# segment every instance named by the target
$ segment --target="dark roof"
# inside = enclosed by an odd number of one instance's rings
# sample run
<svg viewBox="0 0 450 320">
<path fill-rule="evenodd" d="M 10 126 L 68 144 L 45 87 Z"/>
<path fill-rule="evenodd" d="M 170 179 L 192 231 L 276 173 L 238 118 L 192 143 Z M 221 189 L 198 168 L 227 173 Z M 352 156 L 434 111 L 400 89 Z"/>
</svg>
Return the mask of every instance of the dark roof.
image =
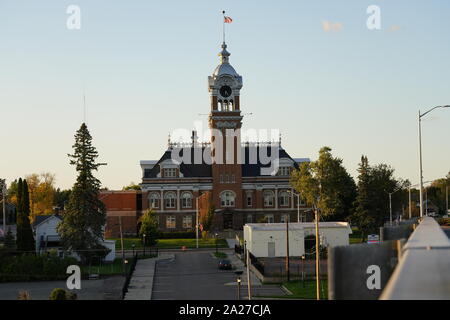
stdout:
<svg viewBox="0 0 450 320">
<path fill-rule="evenodd" d="M 50 215 L 39 215 L 35 216 L 35 219 L 33 223 L 33 227 L 35 227 L 51 217 L 54 216 L 61 220 L 62 220 L 62 217 L 58 215 L 54 214 Z"/>
<path fill-rule="evenodd" d="M 261 168 L 270 167 L 270 163 L 264 164 L 261 162 L 260 155 L 260 149 L 265 148 L 268 150 L 261 152 L 269 158 L 271 155 L 271 150 L 270 146 L 259 147 L 244 146 L 245 163 L 242 166 L 242 176 L 244 177 L 261 176 Z M 199 152 L 201 148 L 202 156 L 205 149 L 205 147 L 198 147 L 198 149 L 191 148 L 191 163 L 181 163 L 180 170 L 184 177 L 212 177 L 211 165 L 205 162 L 203 158 L 201 164 L 194 164 L 194 155 L 196 151 Z M 158 173 L 160 172 L 160 163 L 171 158 L 171 150 L 167 150 L 153 167 L 153 168 L 144 170 L 144 178 L 156 178 Z M 279 158 L 290 158 L 294 163 L 294 167 L 298 170 L 298 164 L 283 148 L 279 148 Z M 249 163 L 250 159 L 249 158 L 250 155 L 256 155 L 256 163 L 252 164 Z M 180 152 L 180 157 L 183 157 L 183 148 Z"/>
</svg>

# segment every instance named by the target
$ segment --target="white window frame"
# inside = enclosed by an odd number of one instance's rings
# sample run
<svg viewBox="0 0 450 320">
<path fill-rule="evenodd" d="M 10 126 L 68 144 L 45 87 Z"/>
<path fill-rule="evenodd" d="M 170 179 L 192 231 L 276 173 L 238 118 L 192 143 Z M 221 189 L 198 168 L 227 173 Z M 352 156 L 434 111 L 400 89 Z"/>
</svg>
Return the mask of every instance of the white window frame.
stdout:
<svg viewBox="0 0 450 320">
<path fill-rule="evenodd" d="M 164 207 L 167 208 L 175 208 L 176 206 L 176 194 L 173 192 L 168 192 L 164 194 Z"/>
<path fill-rule="evenodd" d="M 151 193 L 150 193 L 148 198 L 149 200 L 149 208 L 154 209 L 159 208 L 160 198 L 160 197 L 159 193 L 153 192 Z M 156 205 L 155 203 L 156 201 Z"/>
<path fill-rule="evenodd" d="M 236 196 L 234 192 L 229 190 L 225 190 L 227 191 L 223 191 L 220 195 L 220 202 L 222 207 L 233 207 L 235 206 L 235 202 Z"/>
<path fill-rule="evenodd" d="M 163 168 L 164 176 L 164 178 L 172 178 L 177 177 L 177 168 Z"/>
<path fill-rule="evenodd" d="M 166 216 L 166 228 L 169 229 L 175 229 L 176 227 L 176 217 L 171 215 L 172 216 Z"/>
<path fill-rule="evenodd" d="M 247 193 L 246 196 L 246 206 L 248 207 L 252 207 L 253 203 L 253 198 L 252 193 Z"/>
<path fill-rule="evenodd" d="M 267 223 L 274 223 L 274 215 L 272 214 L 267 214 L 263 216 L 266 218 Z"/>
<path fill-rule="evenodd" d="M 264 207 L 273 207 L 274 205 L 274 197 L 275 199 L 274 192 L 271 190 L 265 190 L 263 193 Z M 268 197 L 269 193 L 271 195 L 270 198 Z"/>
<path fill-rule="evenodd" d="M 181 198 L 182 209 L 183 208 L 192 208 L 192 200 L 193 198 L 192 193 L 188 192 L 183 192 Z"/>
<path fill-rule="evenodd" d="M 290 215 L 288 214 L 282 214 L 280 220 L 281 223 L 286 223 L 286 217 L 289 223 L 290 221 Z"/>
<path fill-rule="evenodd" d="M 287 191 L 281 191 L 278 196 L 279 196 L 279 205 L 285 207 L 289 206 L 289 200 L 290 196 Z"/>
<path fill-rule="evenodd" d="M 193 224 L 193 219 L 192 215 L 188 215 L 183 217 L 183 228 L 186 229 L 191 229 Z"/>
</svg>

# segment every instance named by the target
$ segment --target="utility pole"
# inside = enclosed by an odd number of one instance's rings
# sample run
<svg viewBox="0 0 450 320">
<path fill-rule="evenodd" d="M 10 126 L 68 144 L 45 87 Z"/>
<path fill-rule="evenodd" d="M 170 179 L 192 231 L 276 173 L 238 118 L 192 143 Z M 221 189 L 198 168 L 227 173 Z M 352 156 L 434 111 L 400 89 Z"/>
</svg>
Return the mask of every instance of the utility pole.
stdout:
<svg viewBox="0 0 450 320">
<path fill-rule="evenodd" d="M 412 204 L 411 197 L 411 186 L 409 186 L 409 219 L 412 219 L 412 213 L 411 202 Z"/>
<path fill-rule="evenodd" d="M 392 193 L 389 193 L 389 200 L 390 216 L 390 224 L 392 227 Z"/>
<path fill-rule="evenodd" d="M 315 209 L 315 222 L 316 242 L 316 299 L 320 301 L 320 248 L 319 227 L 319 214 L 317 206 Z"/>
<path fill-rule="evenodd" d="M 286 222 L 286 262 L 286 268 L 287 280 L 289 283 L 290 279 L 290 273 L 289 266 L 290 268 L 289 257 L 289 215 L 287 215 L 285 216 Z"/>
<path fill-rule="evenodd" d="M 446 214 L 450 213 L 449 212 L 449 208 L 448 193 L 448 184 L 446 187 L 446 211 L 447 209 Z"/>
<path fill-rule="evenodd" d="M 252 295 L 251 292 L 251 288 L 250 271 L 250 265 L 249 252 L 247 248 L 246 250 L 246 260 L 247 274 L 247 278 L 248 296 L 248 300 L 251 300 Z"/>
<path fill-rule="evenodd" d="M 196 247 L 198 250 L 199 246 L 199 215 L 198 200 L 198 196 L 196 199 Z"/>
<path fill-rule="evenodd" d="M 119 217 L 119 227 L 120 231 L 121 245 L 122 261 L 124 276 L 126 273 L 125 266 L 125 262 L 124 245 L 123 239 L 122 224 L 122 220 L 120 215 Z"/>
<path fill-rule="evenodd" d="M 297 222 L 300 222 L 300 198 L 298 192 L 297 195 Z"/>
</svg>

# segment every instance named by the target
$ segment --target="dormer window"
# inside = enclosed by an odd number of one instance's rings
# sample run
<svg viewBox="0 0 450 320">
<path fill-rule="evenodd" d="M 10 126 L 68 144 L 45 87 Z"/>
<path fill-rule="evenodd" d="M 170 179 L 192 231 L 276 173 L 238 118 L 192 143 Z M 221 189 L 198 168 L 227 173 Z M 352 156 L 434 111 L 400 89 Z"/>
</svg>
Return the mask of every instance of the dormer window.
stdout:
<svg viewBox="0 0 450 320">
<path fill-rule="evenodd" d="M 278 172 L 278 174 L 276 175 L 283 176 L 289 176 L 291 172 L 292 168 L 293 167 L 287 166 L 280 166 Z"/>
<path fill-rule="evenodd" d="M 175 168 L 167 168 L 163 169 L 163 171 L 164 177 L 170 178 L 175 177 L 177 177 L 177 169 Z"/>
</svg>

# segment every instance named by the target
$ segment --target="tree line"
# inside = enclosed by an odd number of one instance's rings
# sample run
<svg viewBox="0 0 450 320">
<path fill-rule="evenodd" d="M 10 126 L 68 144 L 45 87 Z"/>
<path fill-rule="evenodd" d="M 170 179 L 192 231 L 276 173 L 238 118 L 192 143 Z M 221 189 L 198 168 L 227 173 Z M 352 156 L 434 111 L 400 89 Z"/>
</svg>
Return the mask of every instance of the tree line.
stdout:
<svg viewBox="0 0 450 320">
<path fill-rule="evenodd" d="M 358 227 L 362 234 L 363 240 L 368 234 L 378 233 L 378 229 L 389 219 L 389 192 L 392 197 L 392 210 L 395 216 L 399 215 L 407 220 L 409 213 L 410 206 L 413 218 L 419 216 L 419 209 L 417 205 L 419 197 L 417 189 L 411 189 L 411 203 L 409 203 L 409 188 L 412 184 L 407 180 L 394 177 L 395 169 L 386 164 L 370 165 L 367 156 L 362 155 L 358 168 L 358 176 L 356 182 L 347 171 L 343 165 L 343 160 L 333 156 L 329 147 L 322 147 L 319 152 L 318 160 L 300 164 L 298 170 L 294 170 L 291 176 L 291 184 L 307 203 L 320 209 L 320 219 L 326 221 L 347 221 Z M 427 190 L 428 199 L 439 207 L 442 215 L 445 210 L 445 196 L 446 188 L 450 183 L 450 171 L 446 178 L 436 180 Z"/>
</svg>

